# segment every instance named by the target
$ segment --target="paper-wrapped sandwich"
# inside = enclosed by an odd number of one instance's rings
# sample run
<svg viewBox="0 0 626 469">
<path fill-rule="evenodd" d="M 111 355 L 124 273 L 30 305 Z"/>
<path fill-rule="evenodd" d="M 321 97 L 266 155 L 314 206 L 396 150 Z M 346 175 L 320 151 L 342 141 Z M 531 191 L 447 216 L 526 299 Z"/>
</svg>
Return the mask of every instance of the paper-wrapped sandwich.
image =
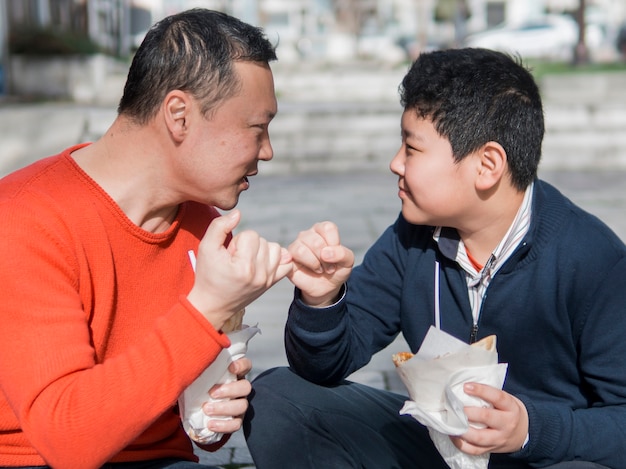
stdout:
<svg viewBox="0 0 626 469">
<path fill-rule="evenodd" d="M 478 347 L 491 352 L 496 352 L 496 335 L 492 335 L 486 337 L 475 343 L 471 344 L 472 347 Z M 414 357 L 414 353 L 404 351 L 403 352 L 399 352 L 392 355 L 392 361 L 397 368 L 407 361 Z"/>
<path fill-rule="evenodd" d="M 410 400 L 406 401 L 399 413 L 410 415 L 428 428 L 431 439 L 446 462 L 453 469 L 487 469 L 489 460 L 489 454 L 477 456 L 465 454 L 455 447 L 449 437 L 451 435 L 461 435 L 468 430 L 469 423 L 464 411 L 464 406 L 488 406 L 489 404 L 463 392 L 463 385 L 468 382 L 476 382 L 486 384 L 502 389 L 508 365 L 498 362 L 495 336 L 489 336 L 471 346 L 432 326 L 417 353 L 401 352 L 391 356 L 401 379 L 407 388 Z"/>
<path fill-rule="evenodd" d="M 245 309 L 242 309 L 227 320 L 222 327 L 221 332 L 228 333 L 242 329 L 243 319 L 245 313 Z"/>
<path fill-rule="evenodd" d="M 242 324 L 245 310 L 241 310 L 229 319 L 222 328 L 222 332 L 227 334 L 231 342 L 231 346 L 220 353 L 216 359 L 183 393 L 179 399 L 180 413 L 184 429 L 193 441 L 203 444 L 211 444 L 220 440 L 223 434 L 210 431 L 207 426 L 210 419 L 230 419 L 230 416 L 221 417 L 207 416 L 202 409 L 203 403 L 216 401 L 210 397 L 208 392 L 215 385 L 234 381 L 238 378 L 228 370 L 228 366 L 234 361 L 246 355 L 248 341 L 260 330 L 256 327 L 248 327 Z"/>
</svg>

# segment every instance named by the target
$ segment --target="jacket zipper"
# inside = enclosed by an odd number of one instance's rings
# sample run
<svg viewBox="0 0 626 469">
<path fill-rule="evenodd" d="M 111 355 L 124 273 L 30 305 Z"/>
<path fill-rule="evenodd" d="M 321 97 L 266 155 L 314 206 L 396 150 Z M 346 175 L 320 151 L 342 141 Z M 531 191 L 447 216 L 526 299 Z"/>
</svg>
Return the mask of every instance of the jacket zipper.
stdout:
<svg viewBox="0 0 626 469">
<path fill-rule="evenodd" d="M 477 338 L 478 330 L 478 324 L 476 323 L 474 323 L 471 329 L 469 341 L 470 344 L 475 343 Z"/>
<path fill-rule="evenodd" d="M 487 291 L 488 293 L 489 286 L 487 286 L 484 291 L 482 296 L 481 303 L 477 318 L 473 322 L 470 332 L 469 343 L 471 344 L 476 342 L 478 334 L 479 327 L 478 323 L 482 314 L 487 296 Z"/>
</svg>

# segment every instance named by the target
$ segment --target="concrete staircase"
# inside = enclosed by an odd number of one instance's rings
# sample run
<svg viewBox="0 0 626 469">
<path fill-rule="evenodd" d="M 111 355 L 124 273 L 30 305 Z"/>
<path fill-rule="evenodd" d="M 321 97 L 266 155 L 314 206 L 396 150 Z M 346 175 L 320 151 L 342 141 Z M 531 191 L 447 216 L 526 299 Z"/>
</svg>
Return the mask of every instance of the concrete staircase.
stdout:
<svg viewBox="0 0 626 469">
<path fill-rule="evenodd" d="M 324 69 L 319 67 L 274 68 L 279 111 L 270 128 L 275 157 L 271 163 L 260 167 L 264 174 L 292 174 L 361 171 L 388 171 L 388 164 L 400 146 L 400 122 L 401 110 L 397 89 L 406 71 L 402 68 L 380 68 L 351 64 L 341 68 Z M 549 76 L 540 83 L 543 95 L 547 129 L 541 167 L 548 170 L 579 169 L 626 169 L 626 72 Z M 0 136 L 3 142 L 3 173 L 25 162 L 25 158 L 36 158 L 55 153 L 74 143 L 95 140 L 103 134 L 115 117 L 115 109 L 122 92 L 125 76 L 119 72 L 110 76 L 95 102 L 90 105 L 53 104 L 0 107 Z"/>
<path fill-rule="evenodd" d="M 284 173 L 349 171 L 355 169 L 385 169 L 400 145 L 399 131 L 401 110 L 397 90 L 405 69 L 366 70 L 348 67 L 341 70 L 303 71 L 276 70 L 276 87 L 279 100 L 279 112 L 270 128 L 276 159 L 265 169 L 269 172 Z M 540 84 L 544 98 L 546 125 L 542 166 L 546 169 L 571 169 L 626 168 L 626 72 L 612 72 L 603 74 L 557 75 L 544 78 Z"/>
<path fill-rule="evenodd" d="M 546 118 L 546 135 L 543 149 L 544 157 L 543 166 L 552 169 L 602 169 L 613 168 L 626 169 L 626 73 L 621 72 L 599 73 L 561 76 L 557 75 L 545 77 L 541 82 Z"/>
</svg>

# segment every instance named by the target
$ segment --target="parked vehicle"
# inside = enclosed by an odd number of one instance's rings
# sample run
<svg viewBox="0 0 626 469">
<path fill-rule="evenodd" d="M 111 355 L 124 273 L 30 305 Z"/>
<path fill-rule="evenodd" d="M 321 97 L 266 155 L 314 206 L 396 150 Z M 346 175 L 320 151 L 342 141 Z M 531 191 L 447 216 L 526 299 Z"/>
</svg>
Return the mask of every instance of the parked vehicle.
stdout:
<svg viewBox="0 0 626 469">
<path fill-rule="evenodd" d="M 466 46 L 471 47 L 481 47 L 519 55 L 523 58 L 543 59 L 558 61 L 571 61 L 574 56 L 574 52 L 578 39 L 578 25 L 572 17 L 564 15 L 546 15 L 539 18 L 515 24 L 506 24 L 478 33 L 472 34 L 466 38 Z M 589 48 L 599 47 L 602 41 L 602 31 L 595 25 L 586 25 L 586 43 Z"/>
</svg>

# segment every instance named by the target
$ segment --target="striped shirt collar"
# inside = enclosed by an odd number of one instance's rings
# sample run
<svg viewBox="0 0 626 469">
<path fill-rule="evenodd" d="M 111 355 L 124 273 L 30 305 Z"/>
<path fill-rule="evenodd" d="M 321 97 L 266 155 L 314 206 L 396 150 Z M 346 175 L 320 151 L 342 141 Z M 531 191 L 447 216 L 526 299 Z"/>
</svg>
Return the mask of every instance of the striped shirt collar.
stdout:
<svg viewBox="0 0 626 469">
<path fill-rule="evenodd" d="M 504 237 L 492 253 L 489 259 L 479 273 L 469 259 L 463 242 L 460 238 L 456 229 L 437 227 L 434 232 L 433 239 L 438 243 L 440 250 L 445 256 L 458 262 L 468 275 L 468 286 L 486 282 L 488 284 L 498 270 L 506 261 L 517 247 L 530 228 L 532 200 L 534 183 L 531 183 L 525 191 L 524 198 L 512 223 Z"/>
</svg>

